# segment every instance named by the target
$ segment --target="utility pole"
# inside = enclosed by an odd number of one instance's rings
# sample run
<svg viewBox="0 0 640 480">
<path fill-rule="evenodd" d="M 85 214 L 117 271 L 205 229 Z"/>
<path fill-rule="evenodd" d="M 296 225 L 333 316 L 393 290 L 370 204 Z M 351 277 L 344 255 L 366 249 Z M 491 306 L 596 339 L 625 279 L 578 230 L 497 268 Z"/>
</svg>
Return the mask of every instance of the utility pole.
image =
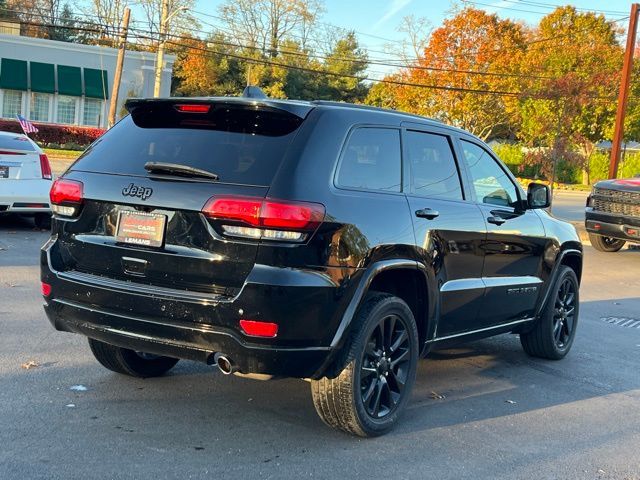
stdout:
<svg viewBox="0 0 640 480">
<path fill-rule="evenodd" d="M 119 48 L 111 95 L 108 122 L 108 126 L 109 128 L 114 125 L 115 121 L 118 98 L 118 94 L 121 82 L 123 64 L 126 47 L 130 14 L 130 8 L 125 8 L 121 28 L 121 32 L 119 42 Z"/>
<path fill-rule="evenodd" d="M 161 15 L 159 37 L 159 43 L 157 51 L 154 90 L 154 97 L 159 97 L 161 88 L 162 77 L 162 73 L 164 61 L 165 39 L 166 35 L 169 4 L 169 0 L 162 0 L 161 11 Z"/>
<path fill-rule="evenodd" d="M 619 94 L 613 141 L 612 144 L 609 174 L 609 178 L 616 178 L 617 176 L 621 150 L 621 146 L 624 135 L 624 122 L 629 91 L 630 81 L 633 63 L 633 57 L 636 41 L 639 11 L 640 11 L 640 4 L 634 3 L 631 7 L 631 11 L 628 30 L 620 90 Z"/>
</svg>

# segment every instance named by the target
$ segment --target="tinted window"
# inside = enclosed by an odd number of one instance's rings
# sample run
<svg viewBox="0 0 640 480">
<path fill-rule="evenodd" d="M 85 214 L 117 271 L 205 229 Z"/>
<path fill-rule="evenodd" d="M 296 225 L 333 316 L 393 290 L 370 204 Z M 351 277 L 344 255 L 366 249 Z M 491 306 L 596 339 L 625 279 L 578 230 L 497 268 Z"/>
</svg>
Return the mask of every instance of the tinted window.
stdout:
<svg viewBox="0 0 640 480">
<path fill-rule="evenodd" d="M 245 107 L 216 106 L 207 114 L 180 114 L 170 105 L 171 110 L 159 110 L 155 107 L 141 111 L 135 111 L 112 128 L 85 153 L 72 168 L 77 170 L 149 176 L 143 165 L 147 162 L 177 163 L 202 169 L 218 174 L 221 182 L 263 185 L 270 184 L 290 144 L 301 121 L 298 117 L 279 111 L 250 110 Z"/>
<path fill-rule="evenodd" d="M 10 150 L 31 151 L 35 151 L 33 146 L 26 137 L 17 135 L 0 135 L 0 150 Z"/>
<path fill-rule="evenodd" d="M 359 128 L 351 134 L 341 160 L 337 181 L 338 186 L 386 191 L 399 192 L 401 184 L 401 169 L 400 134 L 399 130 L 379 128 Z"/>
<path fill-rule="evenodd" d="M 411 193 L 420 195 L 459 200 L 463 199 L 460 180 L 449 140 L 445 136 L 414 131 L 407 131 L 405 137 L 405 149 L 411 168 Z"/>
<path fill-rule="evenodd" d="M 496 161 L 484 148 L 469 142 L 462 140 L 462 144 L 464 155 L 464 159 L 469 169 L 471 178 L 478 202 L 489 204 L 504 206 L 513 206 L 518 200 L 517 190 L 515 186 L 502 168 Z"/>
</svg>

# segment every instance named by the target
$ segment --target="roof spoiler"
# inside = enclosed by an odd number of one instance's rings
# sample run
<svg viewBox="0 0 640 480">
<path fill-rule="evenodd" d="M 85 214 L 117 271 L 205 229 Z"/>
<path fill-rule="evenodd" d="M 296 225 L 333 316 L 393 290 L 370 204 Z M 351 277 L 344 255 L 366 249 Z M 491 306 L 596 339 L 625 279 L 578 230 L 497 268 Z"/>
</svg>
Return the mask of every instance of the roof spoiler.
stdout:
<svg viewBox="0 0 640 480">
<path fill-rule="evenodd" d="M 267 110 L 278 110 L 283 111 L 300 118 L 304 119 L 316 106 L 308 102 L 279 100 L 267 98 L 258 87 L 246 87 L 252 89 L 252 95 L 256 95 L 254 89 L 264 96 L 260 98 L 254 96 L 250 97 L 212 97 L 190 98 L 186 97 L 160 98 L 136 98 L 128 99 L 125 104 L 126 110 L 131 114 L 134 110 L 151 108 L 158 106 L 163 109 L 172 104 L 204 104 L 234 106 L 240 107 L 249 105 L 255 108 L 263 108 Z M 248 92 L 246 88 L 243 96 Z"/>
</svg>

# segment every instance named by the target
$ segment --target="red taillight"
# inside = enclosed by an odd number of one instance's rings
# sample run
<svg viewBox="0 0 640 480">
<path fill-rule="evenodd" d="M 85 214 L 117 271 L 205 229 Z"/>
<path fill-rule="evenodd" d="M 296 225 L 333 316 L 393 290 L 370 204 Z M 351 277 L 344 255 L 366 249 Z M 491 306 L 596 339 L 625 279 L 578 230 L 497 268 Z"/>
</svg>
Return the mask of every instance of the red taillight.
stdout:
<svg viewBox="0 0 640 480">
<path fill-rule="evenodd" d="M 63 217 L 74 217 L 79 211 L 79 207 L 83 200 L 83 186 L 82 182 L 59 178 L 54 181 L 50 191 L 50 198 L 53 212 Z"/>
<path fill-rule="evenodd" d="M 52 289 L 50 284 L 43 282 L 41 282 L 41 291 L 42 295 L 46 297 L 50 296 L 51 292 L 51 288 Z"/>
<path fill-rule="evenodd" d="M 278 329 L 278 325 L 276 323 L 255 321 L 251 320 L 246 320 L 242 319 L 244 320 L 240 320 L 240 326 L 244 333 L 250 336 L 261 337 L 265 337 L 272 338 L 277 336 Z"/>
<path fill-rule="evenodd" d="M 324 219 L 325 210 L 323 205 L 314 203 L 301 202 L 278 201 L 267 199 L 260 199 L 241 197 L 212 197 L 205 205 L 202 212 L 209 217 L 218 220 L 225 220 L 241 222 L 256 227 L 262 227 L 279 230 L 300 231 L 314 231 Z"/>
<path fill-rule="evenodd" d="M 208 113 L 210 109 L 211 105 L 205 104 L 175 104 L 175 109 L 183 113 Z"/>
<path fill-rule="evenodd" d="M 82 182 L 62 178 L 58 178 L 54 182 L 50 191 L 50 197 L 51 203 L 56 205 L 67 204 L 80 204 L 83 199 L 83 186 Z"/>
<path fill-rule="evenodd" d="M 262 200 L 258 199 L 242 198 L 238 197 L 234 198 L 214 198 L 209 199 L 202 211 L 207 216 L 215 219 L 237 221 L 258 227 L 260 223 L 260 212 L 262 205 Z"/>
<path fill-rule="evenodd" d="M 52 177 L 52 173 L 50 163 L 46 154 L 39 154 L 42 177 L 44 179 L 51 179 Z"/>
</svg>

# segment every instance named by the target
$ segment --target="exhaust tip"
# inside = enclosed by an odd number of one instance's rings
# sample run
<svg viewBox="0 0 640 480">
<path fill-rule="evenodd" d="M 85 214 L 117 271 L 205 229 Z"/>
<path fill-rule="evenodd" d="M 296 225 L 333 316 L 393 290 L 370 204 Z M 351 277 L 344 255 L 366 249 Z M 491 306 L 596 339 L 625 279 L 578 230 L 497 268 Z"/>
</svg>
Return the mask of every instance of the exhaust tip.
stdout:
<svg viewBox="0 0 640 480">
<path fill-rule="evenodd" d="M 226 375 L 232 374 L 235 370 L 234 365 L 231 360 L 224 355 L 218 355 L 216 359 L 216 364 L 221 372 Z"/>
</svg>

